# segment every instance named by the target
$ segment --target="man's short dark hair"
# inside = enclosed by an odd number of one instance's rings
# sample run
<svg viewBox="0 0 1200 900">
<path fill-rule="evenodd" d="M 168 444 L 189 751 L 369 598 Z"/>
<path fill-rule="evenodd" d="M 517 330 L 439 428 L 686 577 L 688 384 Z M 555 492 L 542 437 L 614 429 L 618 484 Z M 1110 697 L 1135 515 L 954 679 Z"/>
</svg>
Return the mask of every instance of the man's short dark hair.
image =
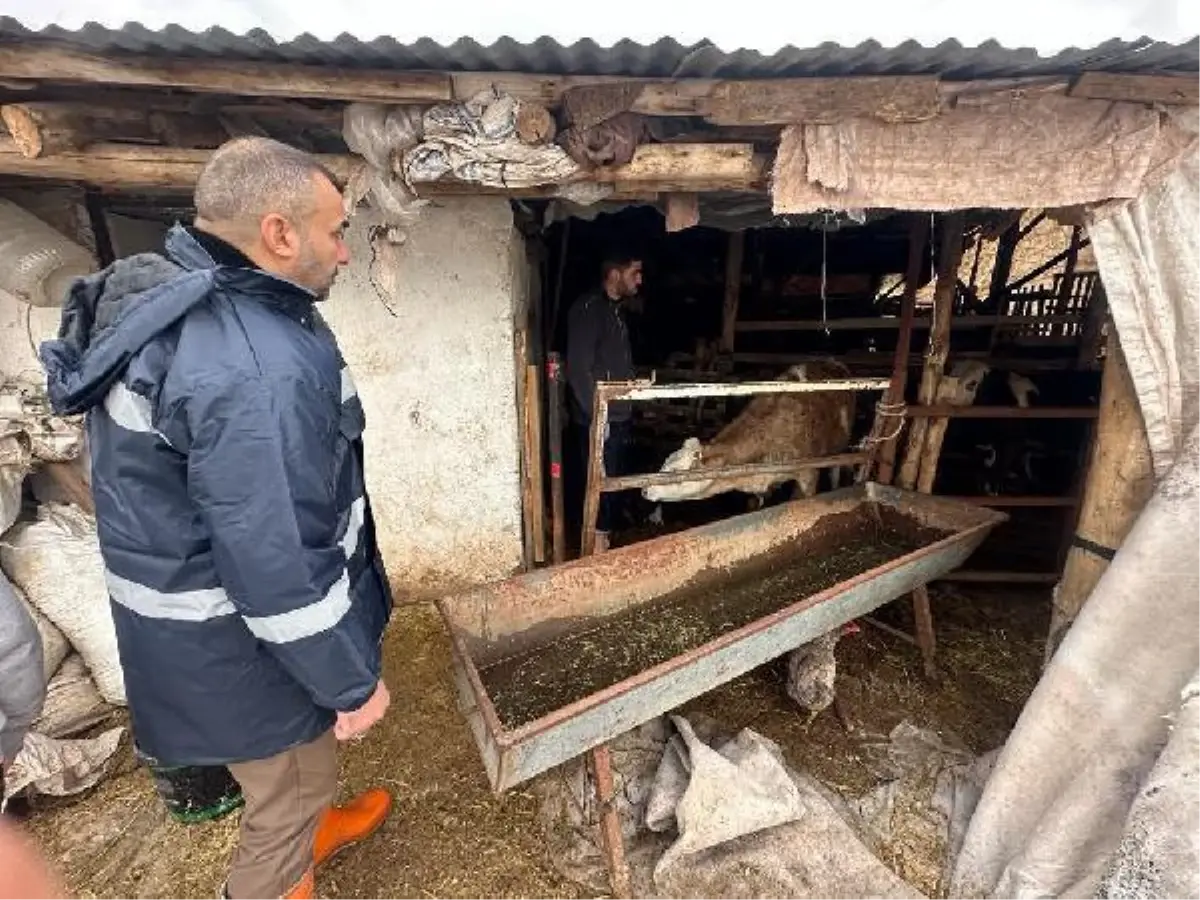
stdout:
<svg viewBox="0 0 1200 900">
<path fill-rule="evenodd" d="M 313 195 L 312 178 L 319 175 L 334 180 L 326 168 L 313 156 L 294 147 L 264 137 L 243 137 L 229 141 L 214 152 L 200 174 L 195 192 L 196 216 L 211 223 L 254 224 L 267 213 L 278 212 L 298 222 L 311 210 Z"/>
<path fill-rule="evenodd" d="M 611 271 L 618 270 L 623 270 L 635 263 L 643 261 L 641 256 L 628 250 L 612 250 L 604 255 L 601 265 L 601 275 L 602 279 L 606 278 Z"/>
</svg>

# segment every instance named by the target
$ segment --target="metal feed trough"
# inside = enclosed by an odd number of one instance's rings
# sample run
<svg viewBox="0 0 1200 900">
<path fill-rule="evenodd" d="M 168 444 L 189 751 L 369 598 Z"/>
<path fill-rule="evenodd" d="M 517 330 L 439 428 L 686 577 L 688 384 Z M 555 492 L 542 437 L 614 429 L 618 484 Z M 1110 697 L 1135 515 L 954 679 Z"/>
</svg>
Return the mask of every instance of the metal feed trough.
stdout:
<svg viewBox="0 0 1200 900">
<path fill-rule="evenodd" d="M 439 602 L 439 609 L 450 629 L 459 703 L 479 747 L 492 788 L 500 793 L 610 740 L 670 710 L 958 568 L 1006 515 L 961 502 L 868 483 L 747 514 L 506 580 Z M 831 554 L 814 539 L 816 526 L 827 517 L 860 509 L 866 504 L 878 504 L 946 535 L 930 545 L 858 574 L 578 700 L 513 729 L 504 727 L 480 673 L 493 663 L 595 627 L 607 617 L 687 587 L 694 589 L 729 571 L 776 556 L 794 558 L 811 545 L 815 554 Z"/>
</svg>

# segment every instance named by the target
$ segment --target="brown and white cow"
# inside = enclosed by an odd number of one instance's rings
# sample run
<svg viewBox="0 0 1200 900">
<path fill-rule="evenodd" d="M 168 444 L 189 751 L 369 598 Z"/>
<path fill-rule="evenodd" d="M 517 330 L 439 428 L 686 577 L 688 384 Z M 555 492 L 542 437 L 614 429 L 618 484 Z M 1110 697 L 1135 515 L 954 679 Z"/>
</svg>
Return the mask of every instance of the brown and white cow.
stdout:
<svg viewBox="0 0 1200 900">
<path fill-rule="evenodd" d="M 684 471 L 759 463 L 778 463 L 837 454 L 848 449 L 854 417 L 855 395 L 848 391 L 825 392 L 764 394 L 756 396 L 737 417 L 706 444 L 692 437 L 662 465 L 661 472 Z M 699 499 L 734 490 L 754 495 L 761 501 L 774 486 L 796 480 L 800 496 L 809 497 L 816 493 L 820 473 L 815 469 L 793 474 L 711 479 L 680 484 L 653 486 L 643 489 L 643 497 L 653 502 L 673 502 Z M 779 380 L 810 381 L 836 380 L 850 377 L 847 367 L 833 360 L 820 360 L 792 366 Z"/>
</svg>

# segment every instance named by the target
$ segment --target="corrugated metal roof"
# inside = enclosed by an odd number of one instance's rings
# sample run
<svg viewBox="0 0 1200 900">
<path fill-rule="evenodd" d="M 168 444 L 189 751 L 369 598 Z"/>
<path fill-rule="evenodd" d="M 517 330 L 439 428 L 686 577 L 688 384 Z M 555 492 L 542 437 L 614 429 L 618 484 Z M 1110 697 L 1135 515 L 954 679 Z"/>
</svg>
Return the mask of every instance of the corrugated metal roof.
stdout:
<svg viewBox="0 0 1200 900">
<path fill-rule="evenodd" d="M 289 62 L 341 67 L 405 70 L 496 71 L 644 77 L 759 77 L 936 74 L 951 80 L 1068 75 L 1091 69 L 1118 72 L 1195 72 L 1200 70 L 1200 37 L 1178 45 L 1144 39 L 1132 41 L 1113 40 L 1089 49 L 1071 48 L 1045 58 L 1032 49 L 1004 48 L 993 40 L 972 48 L 950 40 L 929 48 L 911 41 L 889 48 L 871 40 L 852 47 L 829 44 L 808 48 L 787 47 L 769 56 L 746 50 L 724 52 L 708 42 L 685 46 L 668 37 L 646 46 L 626 40 L 607 48 L 587 39 L 567 46 L 547 37 L 524 45 L 506 37 L 486 47 L 466 37 L 446 46 L 425 38 L 406 45 L 384 36 L 366 42 L 347 34 L 326 42 L 305 34 L 288 42 L 277 42 L 260 29 L 237 35 L 218 27 L 195 33 L 174 25 L 155 32 L 133 22 L 115 30 L 92 23 L 73 31 L 53 26 L 34 32 L 10 17 L 0 17 L 0 41 L 47 41 L 95 53 Z"/>
</svg>

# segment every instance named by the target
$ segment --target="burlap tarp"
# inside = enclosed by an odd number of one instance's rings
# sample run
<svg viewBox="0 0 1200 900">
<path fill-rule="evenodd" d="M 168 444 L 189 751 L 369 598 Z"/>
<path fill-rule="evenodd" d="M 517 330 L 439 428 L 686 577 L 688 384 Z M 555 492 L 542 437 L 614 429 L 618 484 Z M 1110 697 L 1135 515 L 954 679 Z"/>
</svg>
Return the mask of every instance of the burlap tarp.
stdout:
<svg viewBox="0 0 1200 900">
<path fill-rule="evenodd" d="M 929 121 L 898 124 L 863 118 L 825 125 L 792 125 L 783 132 L 773 172 L 772 199 L 775 214 L 804 213 L 822 209 L 873 208 L 944 210 L 983 207 L 1008 209 L 1057 207 L 1133 198 L 1196 147 L 1195 135 L 1179 127 L 1167 114 L 1141 104 L 1086 100 L 1051 94 L 1029 98 L 1009 96 L 952 107 Z"/>
<path fill-rule="evenodd" d="M 1197 382 L 1200 360 L 1197 339 L 1200 175 L 1194 156 L 1131 203 L 1089 223 L 1088 228 L 1151 444 L 1158 481 L 1153 495 L 1056 652 L 1001 753 L 968 828 L 951 885 L 951 897 L 1200 896 L 1200 811 L 1195 800 L 1197 777 L 1195 687 L 1200 667 L 1200 614 L 1197 547 L 1200 440 Z"/>
</svg>

